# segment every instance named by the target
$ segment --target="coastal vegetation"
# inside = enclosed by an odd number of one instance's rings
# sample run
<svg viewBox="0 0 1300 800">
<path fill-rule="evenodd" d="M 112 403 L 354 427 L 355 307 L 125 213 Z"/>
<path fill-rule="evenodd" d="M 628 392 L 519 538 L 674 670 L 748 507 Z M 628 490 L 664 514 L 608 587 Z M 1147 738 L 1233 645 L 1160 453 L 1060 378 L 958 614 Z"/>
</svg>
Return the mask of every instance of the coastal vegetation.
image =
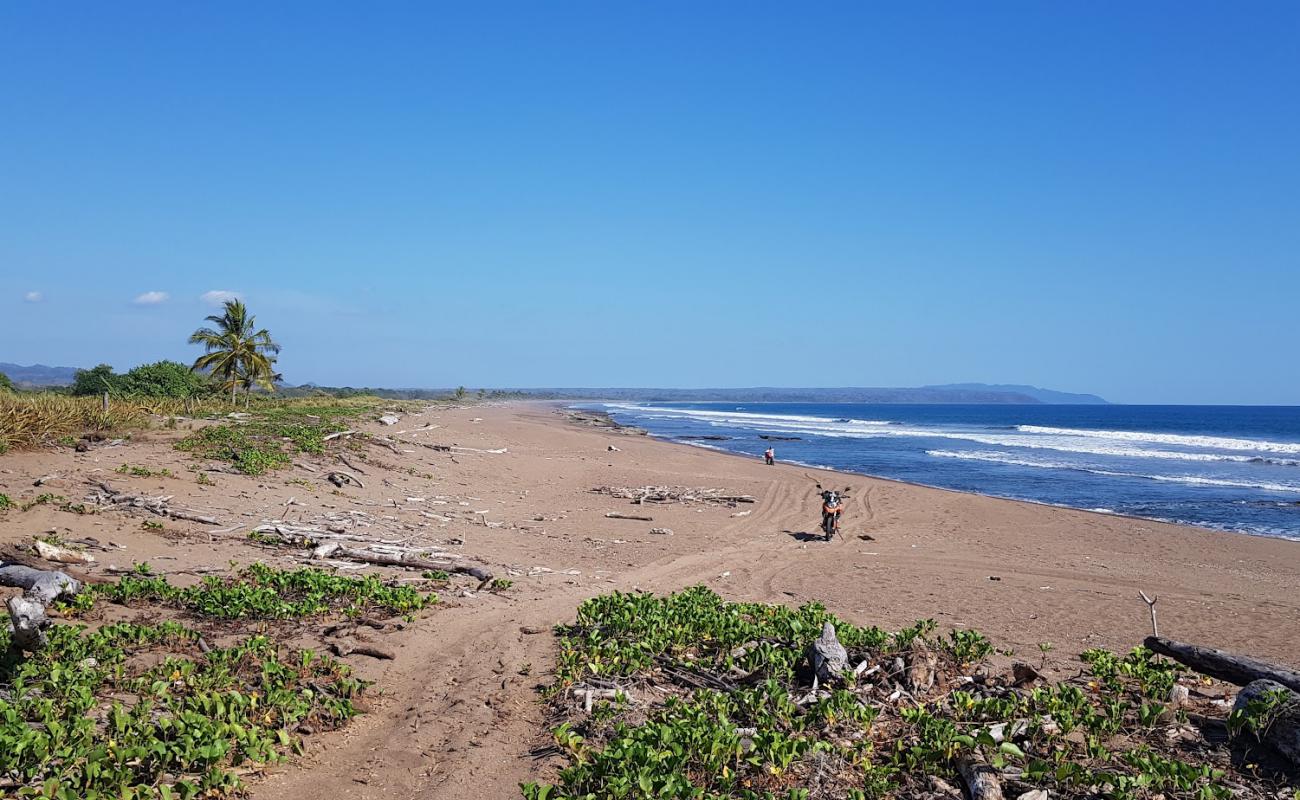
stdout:
<svg viewBox="0 0 1300 800">
<path fill-rule="evenodd" d="M 71 800 L 216 798 L 242 795 L 241 774 L 251 765 L 277 762 L 302 749 L 299 733 L 335 729 L 360 712 L 353 700 L 367 688 L 345 665 L 310 650 L 290 648 L 264 633 L 242 637 L 231 645 L 212 648 L 204 639 L 205 629 L 166 619 L 153 624 L 113 623 L 92 631 L 78 624 L 49 627 L 42 647 L 25 657 L 12 647 L 11 634 L 0 628 L 0 650 L 8 653 L 3 665 L 5 690 L 0 696 L 0 781 L 19 796 Z M 142 563 L 116 583 L 94 585 L 59 602 L 55 607 L 76 618 L 92 612 L 98 599 L 156 612 L 175 609 L 207 627 L 223 620 L 267 621 L 336 615 L 407 614 L 430 605 L 438 599 L 407 586 L 391 586 L 374 577 L 350 578 L 311 568 L 284 571 L 256 563 L 229 577 L 211 576 L 195 587 L 175 587 Z"/>
<path fill-rule="evenodd" d="M 123 374 L 117 374 L 109 364 L 101 364 L 91 369 L 78 371 L 69 392 L 75 396 L 99 396 L 106 393 L 115 398 L 195 398 L 211 394 L 212 388 L 207 377 L 178 362 L 164 360 L 150 364 L 140 365 Z"/>
<path fill-rule="evenodd" d="M 391 586 L 375 576 L 347 577 L 313 568 L 280 570 L 255 562 L 229 577 L 207 576 L 199 585 L 184 587 L 176 586 L 144 569 L 137 575 L 125 575 L 116 583 L 94 585 L 77 597 L 78 610 L 89 610 L 97 597 L 134 608 L 151 603 L 182 610 L 203 618 L 222 619 L 284 620 L 320 616 L 334 612 L 353 617 L 362 614 L 401 615 L 425 608 L 437 602 L 437 594 L 420 592 L 409 586 Z"/>
<path fill-rule="evenodd" d="M 1207 704 L 1191 708 L 1186 687 L 1198 685 L 1181 667 L 1141 647 L 1123 655 L 1097 649 L 1082 653 L 1084 669 L 1077 677 L 1051 684 L 1029 663 L 1004 672 L 985 664 L 995 645 L 975 631 L 955 631 L 940 637 L 929 619 L 894 633 L 841 621 L 816 602 L 796 607 L 727 602 L 702 586 L 667 596 L 615 593 L 584 601 L 574 624 L 560 627 L 556 678 L 548 691 L 555 718 L 554 746 L 568 761 L 553 784 L 523 784 L 525 800 L 564 798 L 722 798 L 807 800 L 813 797 L 962 797 L 956 786 L 1005 784 L 1011 797 L 1226 799 L 1236 797 L 1288 797 L 1245 736 L 1233 734 L 1263 726 L 1266 708 L 1228 714 Z M 814 685 L 807 655 L 826 639 L 826 625 L 844 649 L 836 671 Z"/>
<path fill-rule="evenodd" d="M 212 315 L 205 318 L 215 327 L 201 327 L 189 336 L 189 343 L 203 346 L 206 352 L 195 361 L 192 368 L 196 372 L 208 373 L 228 390 L 233 404 L 239 388 L 244 388 L 247 397 L 256 386 L 273 392 L 276 377 L 274 369 L 275 357 L 281 349 L 266 328 L 256 328 L 256 321 L 241 300 L 226 300 L 222 315 Z"/>
</svg>

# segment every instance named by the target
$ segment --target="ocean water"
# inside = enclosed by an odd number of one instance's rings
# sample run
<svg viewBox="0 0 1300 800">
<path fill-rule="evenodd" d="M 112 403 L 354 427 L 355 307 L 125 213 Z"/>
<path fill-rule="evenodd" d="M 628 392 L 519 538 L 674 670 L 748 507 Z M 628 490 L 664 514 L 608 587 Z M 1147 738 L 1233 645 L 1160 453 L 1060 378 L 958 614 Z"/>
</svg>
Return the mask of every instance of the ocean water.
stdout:
<svg viewBox="0 0 1300 800">
<path fill-rule="evenodd" d="M 611 414 L 616 421 L 645 428 L 656 437 L 758 457 L 771 444 L 780 460 L 976 493 L 1241 532 L 1300 540 L 1300 407 L 911 405 L 676 403 L 648 404 L 586 404 Z"/>
</svg>

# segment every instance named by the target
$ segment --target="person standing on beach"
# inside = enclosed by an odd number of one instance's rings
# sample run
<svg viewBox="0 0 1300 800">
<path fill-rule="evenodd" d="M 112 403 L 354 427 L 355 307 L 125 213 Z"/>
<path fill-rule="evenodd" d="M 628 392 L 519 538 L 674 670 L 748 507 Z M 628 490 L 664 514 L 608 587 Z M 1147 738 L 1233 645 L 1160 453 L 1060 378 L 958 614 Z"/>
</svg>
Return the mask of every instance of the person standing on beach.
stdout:
<svg viewBox="0 0 1300 800">
<path fill-rule="evenodd" d="M 770 446 L 766 449 L 764 455 L 765 463 L 768 465 L 773 465 L 775 457 L 774 454 L 774 448 Z"/>
</svg>

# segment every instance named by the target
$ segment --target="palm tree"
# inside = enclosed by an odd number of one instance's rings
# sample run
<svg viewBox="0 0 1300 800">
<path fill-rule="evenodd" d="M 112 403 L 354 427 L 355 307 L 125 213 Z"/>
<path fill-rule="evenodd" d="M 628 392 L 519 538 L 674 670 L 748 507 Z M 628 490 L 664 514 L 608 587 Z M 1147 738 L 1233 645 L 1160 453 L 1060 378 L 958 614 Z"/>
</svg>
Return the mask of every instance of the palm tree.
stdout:
<svg viewBox="0 0 1300 800">
<path fill-rule="evenodd" d="M 250 372 L 241 367 L 237 377 L 238 384 L 243 388 L 245 395 L 245 407 L 249 407 L 251 403 L 251 394 L 255 388 L 260 387 L 269 392 L 274 392 L 276 383 L 282 380 L 282 374 L 273 371 L 273 367 L 276 360 L 275 356 L 267 356 L 272 368 L 271 371 L 255 372 Z"/>
<path fill-rule="evenodd" d="M 213 315 L 205 318 L 216 327 L 202 327 L 189 336 L 189 343 L 202 345 L 207 351 L 194 362 L 192 369 L 196 371 L 207 371 L 230 387 L 232 406 L 236 400 L 236 392 L 242 383 L 249 391 L 254 384 L 270 385 L 274 371 L 275 354 L 279 353 L 281 347 L 272 340 L 267 329 L 255 329 L 255 318 L 248 314 L 246 306 L 239 300 L 229 300 L 224 303 L 224 313 L 220 316 Z"/>
</svg>

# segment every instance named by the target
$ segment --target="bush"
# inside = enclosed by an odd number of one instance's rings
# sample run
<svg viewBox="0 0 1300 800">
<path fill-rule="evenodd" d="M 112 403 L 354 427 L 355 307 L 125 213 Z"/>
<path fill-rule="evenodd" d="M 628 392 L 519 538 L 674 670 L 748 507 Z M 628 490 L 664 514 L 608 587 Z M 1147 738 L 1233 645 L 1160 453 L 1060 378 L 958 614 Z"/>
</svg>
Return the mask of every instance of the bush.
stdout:
<svg viewBox="0 0 1300 800">
<path fill-rule="evenodd" d="M 16 390 L 14 385 L 9 377 L 4 373 L 0 371 L 0 392 L 15 392 Z"/>
<path fill-rule="evenodd" d="M 109 364 L 101 364 L 90 370 L 80 370 L 76 373 L 71 391 L 75 395 L 99 395 L 106 391 L 115 396 L 125 396 L 171 398 L 186 398 L 200 396 L 209 393 L 210 387 L 205 377 L 192 371 L 185 365 L 176 361 L 163 360 L 154 363 L 137 366 L 125 374 L 117 375 Z"/>
<path fill-rule="evenodd" d="M 107 364 L 101 364 L 89 370 L 78 370 L 75 374 L 71 390 L 72 395 L 83 396 L 98 395 L 106 392 L 121 394 L 120 383 L 123 377 L 115 374 L 112 366 Z"/>
<path fill-rule="evenodd" d="M 125 394 L 152 397 L 184 398 L 200 396 L 209 392 L 210 387 L 204 376 L 194 372 L 184 364 L 175 361 L 164 360 L 153 363 L 137 366 L 121 378 Z"/>
</svg>

